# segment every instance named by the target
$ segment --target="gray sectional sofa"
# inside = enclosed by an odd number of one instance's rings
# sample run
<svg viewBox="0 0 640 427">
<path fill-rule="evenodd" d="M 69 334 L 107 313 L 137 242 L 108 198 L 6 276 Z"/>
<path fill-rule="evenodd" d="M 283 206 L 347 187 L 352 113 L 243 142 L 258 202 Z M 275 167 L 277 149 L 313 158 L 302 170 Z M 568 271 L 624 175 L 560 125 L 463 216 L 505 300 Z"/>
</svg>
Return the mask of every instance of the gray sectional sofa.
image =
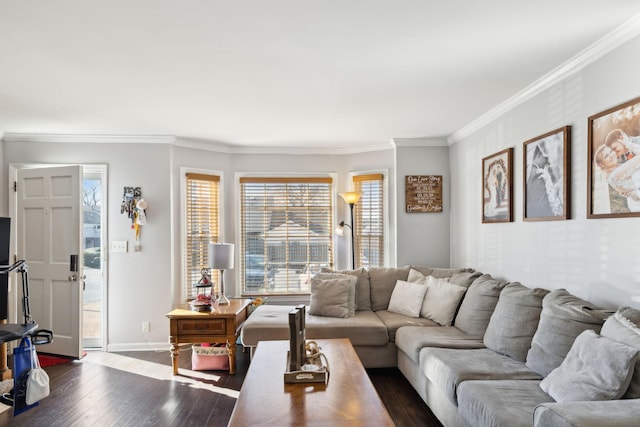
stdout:
<svg viewBox="0 0 640 427">
<path fill-rule="evenodd" d="M 532 289 L 516 282 L 509 283 L 469 269 L 445 269 L 420 266 L 407 266 L 400 268 L 375 268 L 331 273 L 339 277 L 351 276 L 353 285 L 355 309 L 343 318 L 307 314 L 307 339 L 349 337 L 365 368 L 398 367 L 440 421 L 447 426 L 640 426 L 640 311 L 628 308 L 606 311 L 563 290 Z M 242 344 L 252 348 L 261 340 L 288 339 L 288 316 L 291 306 L 264 305 L 257 308 L 245 323 L 241 335 Z M 452 318 L 433 304 L 455 307 Z M 424 298 L 417 318 L 415 308 L 420 308 L 420 294 Z M 460 300 L 460 287 L 465 289 Z"/>
</svg>

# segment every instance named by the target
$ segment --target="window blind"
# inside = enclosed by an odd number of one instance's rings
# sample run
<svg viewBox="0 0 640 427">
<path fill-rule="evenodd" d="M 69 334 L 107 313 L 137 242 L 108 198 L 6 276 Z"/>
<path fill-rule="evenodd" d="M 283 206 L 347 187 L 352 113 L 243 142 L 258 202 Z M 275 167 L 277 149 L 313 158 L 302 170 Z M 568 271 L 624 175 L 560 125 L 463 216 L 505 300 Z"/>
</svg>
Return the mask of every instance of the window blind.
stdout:
<svg viewBox="0 0 640 427">
<path fill-rule="evenodd" d="M 244 177 L 240 179 L 241 221 L 240 277 L 244 294 L 287 294 L 308 293 L 311 273 L 324 266 L 333 265 L 332 182 L 331 177 Z"/>
<path fill-rule="evenodd" d="M 202 268 L 208 268 L 208 242 L 219 242 L 219 192 L 220 176 L 194 173 L 186 173 L 186 234 L 184 242 L 185 265 L 183 277 L 184 294 L 187 300 L 195 298 L 197 291 L 194 285 L 200 280 Z M 218 271 L 213 271 L 212 281 L 218 282 Z"/>
<path fill-rule="evenodd" d="M 384 197 L 383 174 L 364 174 L 352 176 L 354 190 L 361 193 L 361 198 L 354 207 L 354 244 L 356 257 L 355 262 L 355 268 L 366 267 L 384 267 Z"/>
</svg>

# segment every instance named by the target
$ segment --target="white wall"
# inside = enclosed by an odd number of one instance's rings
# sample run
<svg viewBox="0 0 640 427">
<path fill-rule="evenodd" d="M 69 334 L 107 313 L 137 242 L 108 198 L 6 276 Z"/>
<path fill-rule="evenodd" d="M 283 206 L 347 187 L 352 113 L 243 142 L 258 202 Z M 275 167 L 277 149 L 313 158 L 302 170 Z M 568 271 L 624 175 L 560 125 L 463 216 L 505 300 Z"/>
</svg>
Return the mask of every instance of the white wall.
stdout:
<svg viewBox="0 0 640 427">
<path fill-rule="evenodd" d="M 600 219 L 586 219 L 587 192 L 587 117 L 640 96 L 640 55 L 640 37 L 636 37 L 577 73 L 508 112 L 472 135 L 450 146 L 451 182 L 451 262 L 453 266 L 467 266 L 512 281 L 519 281 L 528 287 L 565 288 L 576 295 L 607 307 L 621 305 L 640 306 L 640 218 Z M 565 221 L 537 222 L 523 222 L 523 142 L 564 125 L 572 125 L 571 162 L 571 201 L 572 219 Z M 481 224 L 481 159 L 508 147 L 514 147 L 514 223 Z"/>
<path fill-rule="evenodd" d="M 392 182 L 395 178 L 393 149 L 353 154 L 311 155 L 263 154 L 230 154 L 209 149 L 193 148 L 194 144 L 178 140 L 176 144 L 167 143 L 165 138 L 162 143 L 134 143 L 139 140 L 133 136 L 129 144 L 126 137 L 120 138 L 122 143 L 92 142 L 89 136 L 87 142 L 59 142 L 31 136 L 26 141 L 8 140 L 2 142 L 3 152 L 2 168 L 7 172 L 9 164 L 106 164 L 108 168 L 108 191 L 106 206 L 109 240 L 128 240 L 130 249 L 134 244 L 134 235 L 128 218 L 120 213 L 123 186 L 140 186 L 148 203 L 147 222 L 141 233 L 142 252 L 108 253 L 106 265 L 108 274 L 108 349 L 112 351 L 158 348 L 168 349 L 168 321 L 165 316 L 178 302 L 181 272 L 180 175 L 181 167 L 223 172 L 223 237 L 226 242 L 235 242 L 237 237 L 236 220 L 238 213 L 237 184 L 236 175 L 243 173 L 281 174 L 286 173 L 332 173 L 337 175 L 336 192 L 351 190 L 349 172 L 387 170 Z M 336 236 L 336 268 L 344 269 L 349 267 L 349 252 L 347 240 Z M 348 218 L 349 208 L 336 193 L 336 221 Z M 226 289 L 233 290 L 236 284 L 236 271 L 230 271 L 225 276 Z M 151 322 L 150 334 L 142 333 L 142 320 Z M 8 211 L 8 195 L 1 202 L 4 213 Z M 395 186 L 390 186 L 390 200 L 394 200 Z M 395 220 L 394 208 L 389 205 L 391 221 Z M 392 226 L 391 235 L 395 240 L 395 231 Z M 53 140 L 60 141 L 62 137 L 56 136 Z"/>
<path fill-rule="evenodd" d="M 416 264 L 446 268 L 450 266 L 449 232 L 450 226 L 450 191 L 449 146 L 406 146 L 400 143 L 396 147 L 396 191 L 397 199 L 396 211 L 397 217 L 397 266 Z M 404 179 L 406 175 L 443 175 L 443 213 L 405 213 L 405 184 Z M 446 144 L 445 139 L 425 141 L 425 144 Z"/>
</svg>

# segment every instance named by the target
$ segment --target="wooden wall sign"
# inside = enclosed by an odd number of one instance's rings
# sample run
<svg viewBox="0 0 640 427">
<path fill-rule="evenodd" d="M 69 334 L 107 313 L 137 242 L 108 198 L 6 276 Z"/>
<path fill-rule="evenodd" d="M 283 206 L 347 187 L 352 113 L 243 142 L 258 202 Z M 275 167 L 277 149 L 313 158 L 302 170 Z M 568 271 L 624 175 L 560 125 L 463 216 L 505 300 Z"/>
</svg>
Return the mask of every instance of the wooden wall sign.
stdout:
<svg viewBox="0 0 640 427">
<path fill-rule="evenodd" d="M 405 178 L 405 204 L 407 213 L 439 213 L 443 212 L 442 192 L 442 175 L 407 175 Z"/>
</svg>

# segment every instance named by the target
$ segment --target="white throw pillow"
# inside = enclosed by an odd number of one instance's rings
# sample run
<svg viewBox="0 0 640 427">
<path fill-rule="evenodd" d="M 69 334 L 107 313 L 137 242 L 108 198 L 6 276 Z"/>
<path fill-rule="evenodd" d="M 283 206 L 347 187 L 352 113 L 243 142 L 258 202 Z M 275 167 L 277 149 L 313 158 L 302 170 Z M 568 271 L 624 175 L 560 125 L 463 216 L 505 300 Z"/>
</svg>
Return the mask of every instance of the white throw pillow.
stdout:
<svg viewBox="0 0 640 427">
<path fill-rule="evenodd" d="M 453 284 L 444 279 L 439 279 L 432 276 L 427 276 L 426 282 L 427 291 L 420 311 L 420 315 L 435 321 L 440 325 L 449 326 L 451 325 L 457 309 L 467 289 L 465 287 Z"/>
<path fill-rule="evenodd" d="M 405 315 L 411 317 L 419 317 L 422 304 L 427 289 L 424 284 L 413 283 L 400 280 L 398 280 L 392 293 L 387 311 Z"/>
<path fill-rule="evenodd" d="M 558 402 L 612 400 L 619 399 L 627 389 L 631 379 L 638 350 L 605 337 L 600 336 L 594 330 L 586 330 L 577 337 L 562 364 L 541 381 L 540 386 L 542 390 Z"/>
</svg>

